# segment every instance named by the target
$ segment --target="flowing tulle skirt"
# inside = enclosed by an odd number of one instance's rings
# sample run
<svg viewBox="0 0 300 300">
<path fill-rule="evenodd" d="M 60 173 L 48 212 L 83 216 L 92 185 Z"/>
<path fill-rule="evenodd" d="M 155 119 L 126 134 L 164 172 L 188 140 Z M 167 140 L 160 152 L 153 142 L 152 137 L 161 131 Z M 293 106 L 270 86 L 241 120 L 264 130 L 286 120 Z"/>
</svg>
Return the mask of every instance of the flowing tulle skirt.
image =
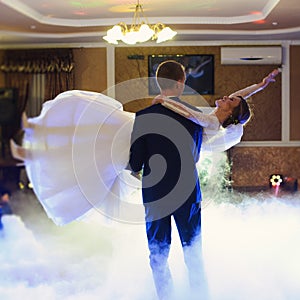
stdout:
<svg viewBox="0 0 300 300">
<path fill-rule="evenodd" d="M 25 151 L 24 161 L 29 179 L 32 184 L 36 195 L 50 218 L 57 224 L 62 225 L 80 218 L 92 210 L 96 210 L 107 218 L 116 219 L 120 221 L 134 223 L 144 222 L 144 208 L 142 204 L 141 189 L 141 182 L 130 174 L 126 168 L 129 158 L 130 140 L 135 114 L 124 111 L 121 103 L 116 100 L 99 93 L 86 91 L 72 90 L 60 94 L 53 100 L 45 102 L 41 114 L 37 117 L 29 119 L 24 129 L 25 133 L 23 144 Z M 221 152 L 226 150 L 239 142 L 243 133 L 243 126 L 239 124 L 213 130 L 204 127 L 201 158 L 197 165 L 200 171 L 202 164 L 207 174 L 212 173 L 214 164 L 207 165 L 203 160 L 213 153 Z"/>
<path fill-rule="evenodd" d="M 123 111 L 122 104 L 116 100 L 99 93 L 74 90 L 60 94 L 53 100 L 45 102 L 41 113 L 38 117 L 29 119 L 25 131 L 23 146 L 26 150 L 25 161 L 26 171 L 35 193 L 48 215 L 56 224 L 63 225 L 81 217 L 91 210 L 96 209 L 107 217 L 124 219 L 131 218 L 140 220 L 140 205 L 130 203 L 130 194 L 139 191 L 140 182 L 127 171 L 125 171 L 128 160 L 131 133 L 135 114 Z M 138 211 L 138 217 L 126 215 L 132 210 L 132 204 Z"/>
</svg>

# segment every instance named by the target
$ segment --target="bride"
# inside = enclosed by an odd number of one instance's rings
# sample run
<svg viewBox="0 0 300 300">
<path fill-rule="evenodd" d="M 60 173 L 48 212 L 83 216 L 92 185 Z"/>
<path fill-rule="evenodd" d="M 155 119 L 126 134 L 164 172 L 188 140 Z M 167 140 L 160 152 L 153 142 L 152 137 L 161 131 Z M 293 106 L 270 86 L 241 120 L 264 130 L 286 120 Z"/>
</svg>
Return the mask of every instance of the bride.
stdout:
<svg viewBox="0 0 300 300">
<path fill-rule="evenodd" d="M 58 225 L 63 225 L 83 217 L 91 211 L 95 209 L 106 217 L 126 222 L 144 222 L 144 212 L 142 202 L 131 200 L 135 198 L 140 199 L 140 181 L 129 173 L 126 169 L 129 154 L 130 140 L 135 114 L 124 111 L 121 103 L 114 99 L 100 93 L 77 90 L 72 90 L 61 93 L 53 100 L 45 102 L 41 114 L 37 117 L 23 120 L 24 138 L 21 147 L 11 141 L 11 150 L 14 157 L 24 161 L 27 174 L 36 195 L 49 217 Z M 207 115 L 189 108 L 162 95 L 156 97 L 152 103 L 159 103 L 181 114 L 204 127 L 202 151 L 224 151 L 240 142 L 243 132 L 244 121 L 239 118 L 240 110 L 235 110 L 228 103 L 238 102 L 242 103 L 250 96 L 263 89 L 271 82 L 275 81 L 274 77 L 280 72 L 276 69 L 265 77 L 260 83 L 254 84 L 216 101 L 216 107 L 212 113 Z M 136 193 L 138 197 L 131 197 Z"/>
</svg>

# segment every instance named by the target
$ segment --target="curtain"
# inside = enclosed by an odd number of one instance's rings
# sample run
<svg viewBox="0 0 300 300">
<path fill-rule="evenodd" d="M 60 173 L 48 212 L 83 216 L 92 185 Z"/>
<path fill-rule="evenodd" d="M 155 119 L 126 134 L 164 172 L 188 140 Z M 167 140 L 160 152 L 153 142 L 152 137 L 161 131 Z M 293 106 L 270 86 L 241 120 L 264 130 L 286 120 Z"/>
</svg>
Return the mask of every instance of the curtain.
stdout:
<svg viewBox="0 0 300 300">
<path fill-rule="evenodd" d="M 34 117 L 39 115 L 42 109 L 43 104 L 45 97 L 45 96 L 46 74 L 38 73 L 40 74 L 33 74 L 32 77 L 32 85 L 30 91 L 27 105 L 26 109 L 26 113 L 28 117 Z"/>
<path fill-rule="evenodd" d="M 33 74 L 45 74 L 45 82 L 44 101 L 45 101 L 55 98 L 58 94 L 67 90 L 74 89 L 74 65 L 72 49 L 32 49 L 30 50 L 6 50 L 4 56 L 4 60 L 0 66 L 0 70 L 5 73 L 5 83 L 6 87 L 18 89 L 17 114 L 14 124 L 9 126 L 3 126 L 2 131 L 2 138 L 7 139 L 7 140 L 17 135 L 20 130 L 21 116 L 25 110 L 33 83 Z"/>
</svg>

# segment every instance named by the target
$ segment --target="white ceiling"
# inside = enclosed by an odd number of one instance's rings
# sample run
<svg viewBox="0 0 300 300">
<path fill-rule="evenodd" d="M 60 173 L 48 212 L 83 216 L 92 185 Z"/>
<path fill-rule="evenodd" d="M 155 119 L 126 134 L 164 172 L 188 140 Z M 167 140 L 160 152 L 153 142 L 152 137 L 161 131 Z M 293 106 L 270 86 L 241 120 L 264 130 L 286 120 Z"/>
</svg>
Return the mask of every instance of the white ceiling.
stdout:
<svg viewBox="0 0 300 300">
<path fill-rule="evenodd" d="M 182 0 L 139 0 L 150 24 L 162 22 L 178 32 L 175 41 L 203 41 L 226 40 L 234 41 L 247 40 L 267 42 L 271 41 L 296 40 L 300 41 L 300 0 L 253 0 L 249 1 L 233 0 L 196 0 L 192 1 Z M 130 25 L 133 19 L 133 14 L 137 1 L 115 0 L 98 1 L 94 0 L 69 1 L 63 0 L 0 0 L 0 48 L 7 48 L 29 46 L 35 46 L 106 43 L 102 38 L 111 26 L 122 21 Z M 154 41 L 149 43 L 155 45 Z"/>
</svg>

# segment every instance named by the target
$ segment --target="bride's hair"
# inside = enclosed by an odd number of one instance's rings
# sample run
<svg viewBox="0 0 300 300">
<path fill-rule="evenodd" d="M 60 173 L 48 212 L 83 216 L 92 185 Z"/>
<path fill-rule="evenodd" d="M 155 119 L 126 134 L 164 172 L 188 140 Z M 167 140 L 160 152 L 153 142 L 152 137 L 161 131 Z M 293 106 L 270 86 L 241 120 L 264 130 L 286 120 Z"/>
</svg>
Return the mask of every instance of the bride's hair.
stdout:
<svg viewBox="0 0 300 300">
<path fill-rule="evenodd" d="M 251 112 L 248 104 L 244 98 L 240 96 L 238 96 L 241 100 L 239 105 L 233 109 L 232 114 L 222 123 L 222 127 L 226 128 L 228 126 L 232 124 L 245 124 L 249 121 L 251 116 Z"/>
</svg>

